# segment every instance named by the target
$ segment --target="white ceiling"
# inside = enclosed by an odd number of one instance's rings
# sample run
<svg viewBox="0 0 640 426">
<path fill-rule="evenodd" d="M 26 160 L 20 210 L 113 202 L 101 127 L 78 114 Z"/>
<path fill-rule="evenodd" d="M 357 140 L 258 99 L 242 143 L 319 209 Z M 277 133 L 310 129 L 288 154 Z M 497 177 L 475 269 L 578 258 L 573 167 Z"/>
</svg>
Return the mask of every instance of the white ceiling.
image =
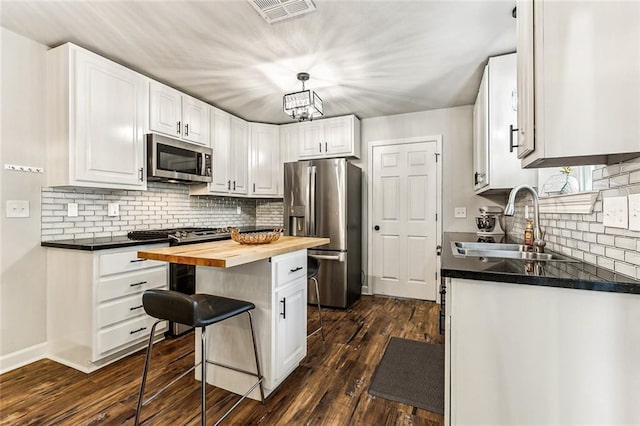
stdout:
<svg viewBox="0 0 640 426">
<path fill-rule="evenodd" d="M 0 23 L 5 28 L 52 47 L 70 41 L 112 59 L 248 120 L 275 123 L 290 122 L 282 110 L 282 94 L 301 89 L 295 73 L 305 71 L 312 75 L 307 87 L 315 90 L 323 98 L 326 117 L 354 113 L 361 118 L 365 118 L 472 104 L 487 57 L 515 51 L 515 21 L 510 15 L 516 1 L 428 1 L 345 1 L 315 0 L 317 11 L 284 22 L 268 25 L 246 0 L 208 1 L 1 1 Z"/>
</svg>

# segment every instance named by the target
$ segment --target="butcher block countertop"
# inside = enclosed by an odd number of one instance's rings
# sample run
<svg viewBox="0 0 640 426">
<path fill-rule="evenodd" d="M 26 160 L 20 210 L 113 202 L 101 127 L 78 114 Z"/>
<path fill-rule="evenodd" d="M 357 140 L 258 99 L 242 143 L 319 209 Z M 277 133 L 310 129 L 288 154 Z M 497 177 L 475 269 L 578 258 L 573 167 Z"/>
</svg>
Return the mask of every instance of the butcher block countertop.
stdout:
<svg viewBox="0 0 640 426">
<path fill-rule="evenodd" d="M 282 236 L 275 242 L 257 245 L 242 245 L 232 240 L 218 241 L 162 248 L 138 252 L 138 257 L 147 259 L 199 266 L 205 266 L 227 268 L 252 262 L 295 251 L 325 245 L 331 241 L 327 238 L 298 237 Z"/>
</svg>

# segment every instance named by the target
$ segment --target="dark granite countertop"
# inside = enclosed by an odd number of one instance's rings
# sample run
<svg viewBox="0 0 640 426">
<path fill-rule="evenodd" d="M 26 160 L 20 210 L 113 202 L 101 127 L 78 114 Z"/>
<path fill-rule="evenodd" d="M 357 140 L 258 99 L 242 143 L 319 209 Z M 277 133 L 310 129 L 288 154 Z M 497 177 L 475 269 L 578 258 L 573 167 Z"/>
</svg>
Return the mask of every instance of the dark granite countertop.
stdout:
<svg viewBox="0 0 640 426">
<path fill-rule="evenodd" d="M 41 242 L 41 246 L 46 247 L 91 251 L 134 246 L 161 243 L 166 243 L 170 242 L 170 238 L 163 238 L 140 240 L 134 240 L 130 239 L 125 235 L 121 236 L 105 237 L 80 239 L 58 240 L 45 241 Z M 240 228 L 240 232 L 247 232 L 270 231 L 276 227 L 264 227 L 248 226 Z M 210 241 L 228 239 L 230 238 L 229 234 L 222 234 L 212 237 Z"/>
<path fill-rule="evenodd" d="M 482 260 L 478 257 L 471 257 L 467 258 L 454 256 L 451 247 L 451 241 L 472 242 L 478 241 L 478 236 L 474 233 L 445 233 L 443 239 L 441 262 L 441 276 L 445 277 L 504 282 L 509 283 L 599 291 L 640 294 L 640 281 L 591 264 L 580 261 L 574 262 L 534 262 L 517 259 L 499 259 L 493 258 Z"/>
</svg>

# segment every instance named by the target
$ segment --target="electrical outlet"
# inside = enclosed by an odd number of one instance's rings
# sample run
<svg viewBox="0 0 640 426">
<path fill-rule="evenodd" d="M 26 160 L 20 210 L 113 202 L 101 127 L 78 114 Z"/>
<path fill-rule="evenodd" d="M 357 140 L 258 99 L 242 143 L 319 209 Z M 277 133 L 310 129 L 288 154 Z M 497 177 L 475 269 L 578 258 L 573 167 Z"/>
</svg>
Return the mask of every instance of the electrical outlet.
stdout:
<svg viewBox="0 0 640 426">
<path fill-rule="evenodd" d="M 70 217 L 77 217 L 78 215 L 78 204 L 76 203 L 68 203 L 67 206 L 67 216 Z"/>
<path fill-rule="evenodd" d="M 237 214 L 241 214 L 241 206 L 237 206 L 236 211 Z"/>
<path fill-rule="evenodd" d="M 115 217 L 115 216 L 119 216 L 119 204 L 117 203 L 108 203 L 108 216 Z"/>
<path fill-rule="evenodd" d="M 628 196 L 628 211 L 629 225 L 629 229 L 635 231 L 640 231 L 640 194 L 632 194 Z"/>
<path fill-rule="evenodd" d="M 467 214 L 467 212 L 466 207 L 455 207 L 454 210 L 454 218 L 466 218 Z"/>
<path fill-rule="evenodd" d="M 609 197 L 603 199 L 603 211 L 604 215 L 603 222 L 604 226 L 609 227 L 622 228 L 626 229 L 628 226 L 628 217 L 627 196 L 622 196 L 620 197 Z"/>
<path fill-rule="evenodd" d="M 27 200 L 7 200 L 6 205 L 6 218 L 25 218 L 30 216 L 29 201 Z"/>
</svg>

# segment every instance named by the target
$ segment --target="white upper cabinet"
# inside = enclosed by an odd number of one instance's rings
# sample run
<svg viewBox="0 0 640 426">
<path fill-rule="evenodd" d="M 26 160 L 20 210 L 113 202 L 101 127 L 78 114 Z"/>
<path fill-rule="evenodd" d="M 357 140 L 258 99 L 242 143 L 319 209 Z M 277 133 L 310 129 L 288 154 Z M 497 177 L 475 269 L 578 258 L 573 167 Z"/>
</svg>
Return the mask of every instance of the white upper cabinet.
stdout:
<svg viewBox="0 0 640 426">
<path fill-rule="evenodd" d="M 231 189 L 230 164 L 231 159 L 230 154 L 230 148 L 231 116 L 227 113 L 216 108 L 211 108 L 211 147 L 213 151 L 212 162 L 212 177 L 213 181 L 209 184 L 210 188 L 210 192 L 219 193 L 229 193 Z"/>
<path fill-rule="evenodd" d="M 282 163 L 293 162 L 298 161 L 300 146 L 300 126 L 296 124 L 279 125 L 281 153 L 281 159 Z"/>
<path fill-rule="evenodd" d="M 150 80 L 149 87 L 149 127 L 151 131 L 164 134 L 190 142 L 208 146 L 209 142 L 209 105 L 205 103 L 160 83 Z"/>
<path fill-rule="evenodd" d="M 640 41 L 640 1 L 616 2 L 614 7 L 608 2 L 568 2 L 527 0 L 517 2 L 518 23 L 519 81 L 520 143 L 524 147 L 522 164 L 526 167 L 548 167 L 619 162 L 629 158 L 640 156 Z"/>
<path fill-rule="evenodd" d="M 249 147 L 249 123 L 246 121 L 231 115 L 231 145 L 230 147 L 231 159 L 230 163 L 231 193 L 239 195 L 248 195 L 248 187 Z"/>
<path fill-rule="evenodd" d="M 251 183 L 250 194 L 256 196 L 268 196 L 275 197 L 282 193 L 282 181 L 283 169 L 280 154 L 280 149 L 279 126 L 270 124 L 250 123 L 250 149 L 251 165 L 250 169 Z"/>
<path fill-rule="evenodd" d="M 474 109 L 474 188 L 477 194 L 484 193 L 505 192 L 517 185 L 524 184 L 537 185 L 537 174 L 535 170 L 522 169 L 516 150 L 518 125 L 517 127 L 516 62 L 516 54 L 509 54 L 490 58 L 484 72 Z"/>
<path fill-rule="evenodd" d="M 311 121 L 298 124 L 300 131 L 300 140 L 299 159 L 321 158 L 340 157 L 360 157 L 360 121 L 353 115 L 337 117 Z"/>
<path fill-rule="evenodd" d="M 191 195 L 206 195 L 210 194 L 225 195 L 248 195 L 249 136 L 249 130 L 247 122 L 214 107 L 210 107 L 210 120 L 211 132 L 210 144 L 213 151 L 212 166 L 212 183 L 189 185 L 189 191 Z"/>
<path fill-rule="evenodd" d="M 54 186 L 78 186 L 120 189 L 146 189 L 146 177 L 144 166 L 145 80 L 143 76 L 120 65 L 72 44 L 68 43 L 47 52 L 47 146 L 48 184 Z"/>
</svg>

